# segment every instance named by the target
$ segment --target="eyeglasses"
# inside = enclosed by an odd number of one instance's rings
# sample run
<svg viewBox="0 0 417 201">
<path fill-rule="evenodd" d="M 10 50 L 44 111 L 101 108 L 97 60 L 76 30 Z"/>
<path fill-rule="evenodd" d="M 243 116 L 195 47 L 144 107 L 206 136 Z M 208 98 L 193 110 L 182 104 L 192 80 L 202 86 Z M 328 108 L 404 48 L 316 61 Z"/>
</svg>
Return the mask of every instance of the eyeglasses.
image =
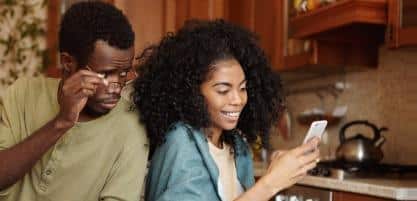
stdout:
<svg viewBox="0 0 417 201">
<path fill-rule="evenodd" d="M 126 84 L 126 82 L 125 81 L 119 82 L 109 82 L 108 78 L 109 76 L 109 74 L 105 73 L 99 73 L 92 70 L 87 64 L 86 69 L 92 72 L 94 72 L 98 74 L 102 77 L 103 80 L 105 85 L 110 88 L 113 89 L 119 89 L 123 88 Z M 120 71 L 118 75 L 121 80 L 125 80 L 127 76 L 127 72 L 123 71 L 121 73 Z"/>
</svg>

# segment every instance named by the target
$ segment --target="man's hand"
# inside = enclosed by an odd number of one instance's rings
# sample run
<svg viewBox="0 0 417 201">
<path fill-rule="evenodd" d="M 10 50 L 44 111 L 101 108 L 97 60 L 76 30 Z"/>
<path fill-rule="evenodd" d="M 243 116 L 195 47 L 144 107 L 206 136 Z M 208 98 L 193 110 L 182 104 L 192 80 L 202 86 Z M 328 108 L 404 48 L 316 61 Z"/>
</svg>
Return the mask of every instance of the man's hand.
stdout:
<svg viewBox="0 0 417 201">
<path fill-rule="evenodd" d="M 58 98 L 60 106 L 60 111 L 57 118 L 60 122 L 67 126 L 72 126 L 78 121 L 79 115 L 82 110 L 85 106 L 89 96 L 91 96 L 95 94 L 97 87 L 101 84 L 105 84 L 103 76 L 94 72 L 86 70 L 80 70 L 68 78 L 63 80 Z"/>
</svg>

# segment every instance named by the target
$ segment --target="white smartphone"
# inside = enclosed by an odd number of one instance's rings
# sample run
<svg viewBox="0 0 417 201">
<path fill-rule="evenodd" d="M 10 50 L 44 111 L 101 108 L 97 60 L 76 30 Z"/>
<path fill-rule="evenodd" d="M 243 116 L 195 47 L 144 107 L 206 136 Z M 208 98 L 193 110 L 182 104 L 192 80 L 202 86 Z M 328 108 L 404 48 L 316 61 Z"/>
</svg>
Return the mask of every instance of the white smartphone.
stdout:
<svg viewBox="0 0 417 201">
<path fill-rule="evenodd" d="M 324 133 L 325 129 L 327 125 L 327 120 L 319 120 L 321 121 L 316 121 L 312 122 L 312 123 L 307 133 L 305 138 L 304 139 L 303 144 L 307 143 L 310 140 L 315 137 L 321 138 Z"/>
</svg>

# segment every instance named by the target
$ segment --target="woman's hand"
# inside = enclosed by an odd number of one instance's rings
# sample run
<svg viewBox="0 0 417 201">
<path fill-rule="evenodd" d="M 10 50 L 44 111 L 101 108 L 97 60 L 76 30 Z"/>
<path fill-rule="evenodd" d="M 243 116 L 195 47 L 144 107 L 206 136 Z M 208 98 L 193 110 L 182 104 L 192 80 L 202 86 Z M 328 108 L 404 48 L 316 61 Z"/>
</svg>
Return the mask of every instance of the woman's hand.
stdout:
<svg viewBox="0 0 417 201">
<path fill-rule="evenodd" d="M 308 170 L 314 168 L 319 160 L 319 151 L 317 148 L 319 141 L 318 137 L 317 139 L 312 140 L 307 143 L 293 149 L 284 151 L 277 151 L 272 154 L 271 158 L 271 162 L 266 174 L 264 177 L 264 182 L 270 189 L 274 194 L 281 190 L 289 187 L 294 184 L 300 180 L 306 175 Z"/>
</svg>

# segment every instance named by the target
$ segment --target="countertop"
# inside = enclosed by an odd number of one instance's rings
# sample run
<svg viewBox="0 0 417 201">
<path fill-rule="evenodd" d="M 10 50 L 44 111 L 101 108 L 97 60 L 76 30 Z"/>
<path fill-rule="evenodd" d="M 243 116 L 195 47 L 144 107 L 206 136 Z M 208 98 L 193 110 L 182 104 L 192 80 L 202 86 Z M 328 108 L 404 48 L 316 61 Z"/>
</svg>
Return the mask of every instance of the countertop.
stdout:
<svg viewBox="0 0 417 201">
<path fill-rule="evenodd" d="M 316 187 L 340 191 L 350 192 L 387 198 L 399 200 L 417 200 L 417 179 L 401 179 L 379 178 L 348 178 L 340 179 L 331 177 L 311 176 L 306 176 L 304 179 L 297 183 L 301 185 Z M 266 169 L 265 165 L 259 163 L 255 163 L 254 174 L 258 177 L 263 175 Z"/>
</svg>

